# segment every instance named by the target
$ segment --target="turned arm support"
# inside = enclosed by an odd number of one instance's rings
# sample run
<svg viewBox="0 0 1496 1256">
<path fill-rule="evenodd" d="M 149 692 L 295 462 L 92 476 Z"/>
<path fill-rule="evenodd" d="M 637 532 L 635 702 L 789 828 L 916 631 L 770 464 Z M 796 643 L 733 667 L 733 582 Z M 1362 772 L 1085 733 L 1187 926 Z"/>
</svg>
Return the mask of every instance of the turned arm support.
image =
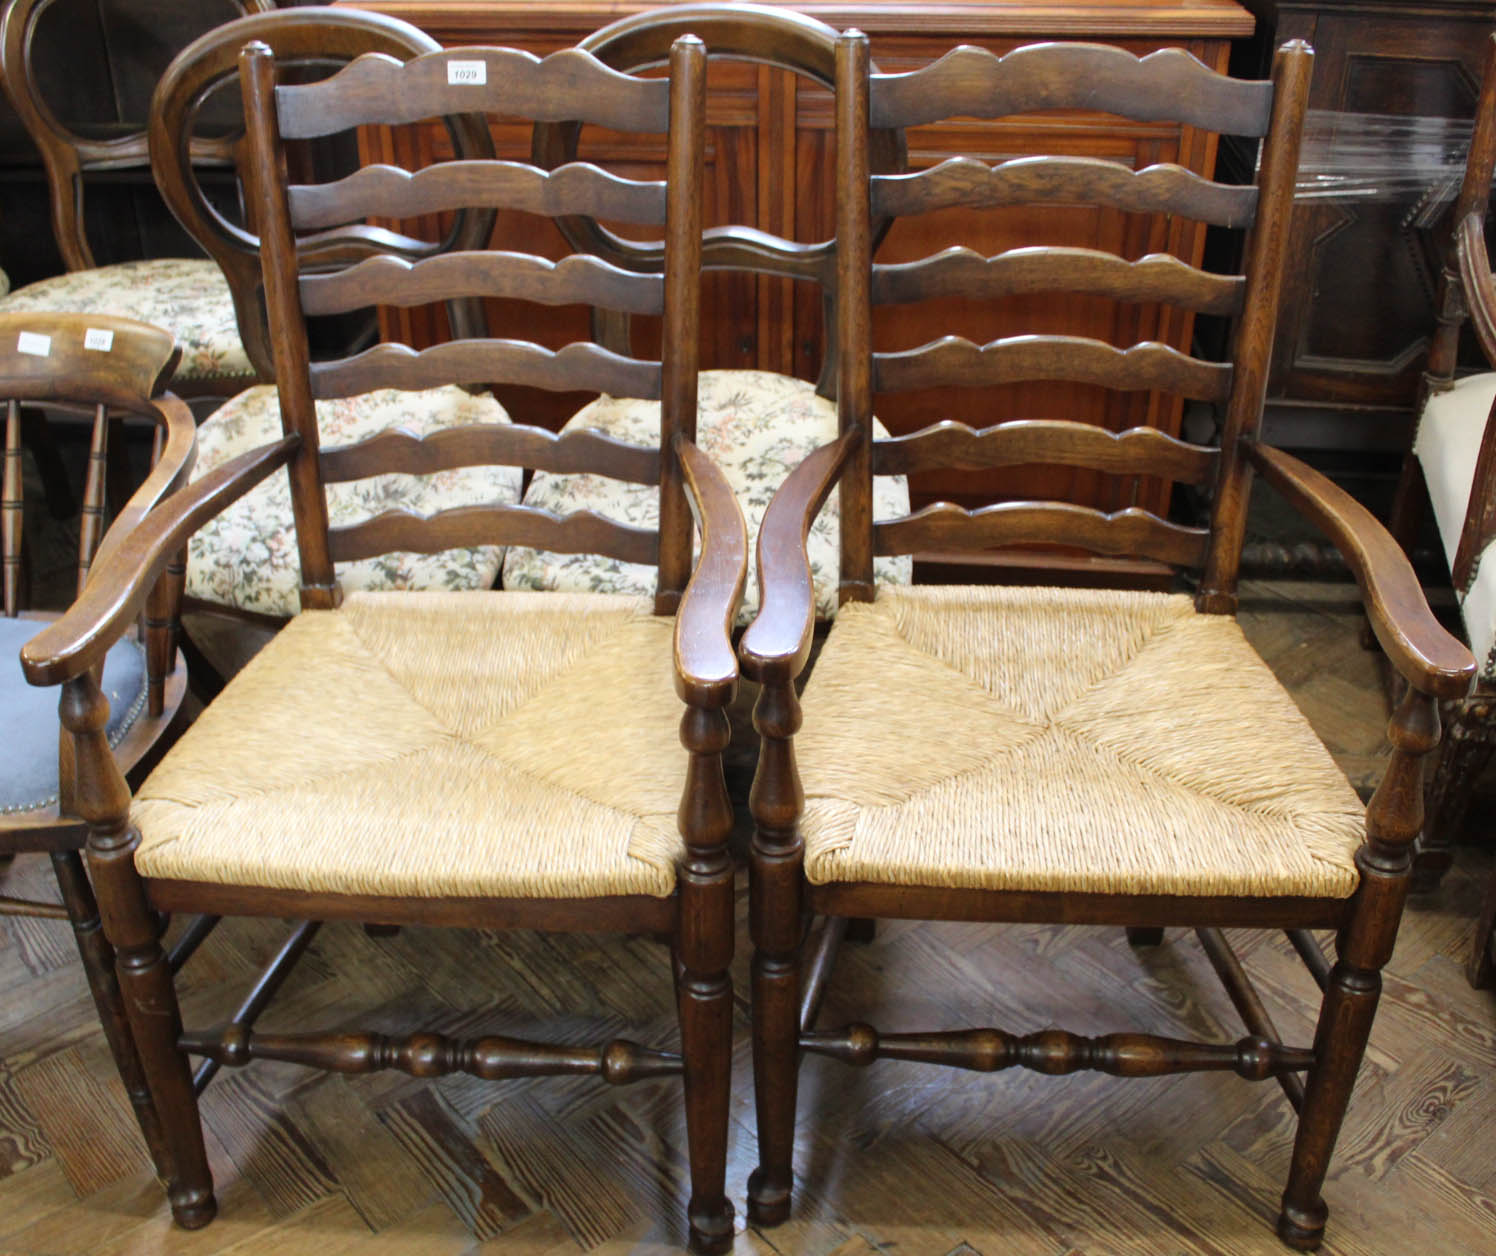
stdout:
<svg viewBox="0 0 1496 1256">
<path fill-rule="evenodd" d="M 1416 690 L 1442 699 L 1465 696 L 1477 669 L 1469 650 L 1440 625 L 1430 610 L 1406 555 L 1371 512 L 1324 476 L 1293 457 L 1270 447 L 1250 443 L 1246 448 L 1248 458 L 1265 479 L 1303 516 L 1317 525 L 1342 552 L 1360 588 L 1368 619 L 1386 656 Z"/>
<path fill-rule="evenodd" d="M 299 445 L 300 437 L 291 435 L 233 459 L 177 492 L 126 531 L 116 525 L 102 546 L 83 593 L 60 619 L 48 626 L 24 646 L 20 657 L 27 680 L 34 685 L 58 684 L 76 678 L 103 660 L 105 653 L 133 621 L 160 574 L 197 528 L 285 464 Z"/>
<path fill-rule="evenodd" d="M 736 691 L 738 670 L 730 638 L 746 579 L 747 531 L 742 512 L 728 483 L 714 463 L 689 440 L 680 436 L 677 441 L 688 499 L 702 536 L 700 556 L 677 613 L 675 633 L 676 686 L 681 698 L 690 705 L 717 708 L 727 706 Z"/>
<path fill-rule="evenodd" d="M 757 550 L 760 602 L 760 611 L 744 636 L 739 650 L 745 673 L 761 684 L 787 684 L 797 677 L 808 661 L 815 620 L 815 594 L 806 543 L 809 530 L 862 436 L 854 427 L 832 443 L 816 449 L 790 473 L 770 503 L 761 526 Z"/>
</svg>

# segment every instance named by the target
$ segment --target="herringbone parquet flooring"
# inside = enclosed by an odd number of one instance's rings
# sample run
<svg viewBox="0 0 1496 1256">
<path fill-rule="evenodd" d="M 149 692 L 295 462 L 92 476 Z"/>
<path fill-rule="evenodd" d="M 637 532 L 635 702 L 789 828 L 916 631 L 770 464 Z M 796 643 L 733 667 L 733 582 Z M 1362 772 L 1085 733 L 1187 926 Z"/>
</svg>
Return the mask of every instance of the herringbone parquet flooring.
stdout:
<svg viewBox="0 0 1496 1256">
<path fill-rule="evenodd" d="M 0 1253 L 117 1256 L 127 1253 L 536 1254 L 675 1251 L 683 1240 L 684 1158 L 678 1087 L 669 1080 L 613 1091 L 589 1079 L 493 1084 L 460 1077 L 424 1084 L 394 1073 L 346 1080 L 270 1064 L 219 1077 L 203 1101 L 221 1217 L 197 1234 L 174 1230 L 100 1036 L 64 923 L 10 919 L 0 929 Z M 1276 1086 L 1211 1075 L 1127 1082 L 1088 1074 L 1052 1079 L 1018 1071 L 982 1077 L 889 1062 L 861 1072 L 811 1059 L 802 1076 L 798 1207 L 785 1227 L 739 1235 L 739 1252 L 1018 1256 L 1281 1253 L 1271 1231 L 1291 1139 L 1290 1112 Z M 1371 1049 L 1325 1194 L 1332 1212 L 1326 1253 L 1435 1256 L 1496 1251 L 1496 994 L 1470 991 L 1461 975 L 1471 923 L 1492 856 L 1466 847 L 1439 895 L 1413 905 L 1404 923 Z M 504 1032 L 582 1041 L 619 1034 L 660 1044 L 675 1036 L 666 952 L 649 940 L 409 930 L 373 939 L 354 926 L 328 925 L 262 1024 L 266 1029 L 363 1023 L 387 1031 Z M 1024 1032 L 1055 1024 L 1087 1034 L 1127 1029 L 1232 1040 L 1241 1030 L 1201 953 L 1186 934 L 1136 954 L 1117 930 L 890 924 L 870 945 L 845 948 L 822 1021 L 834 1024 L 874 1010 L 889 1028 L 993 1024 Z M 1255 586 L 1242 621 L 1358 784 L 1375 774 L 1385 713 L 1373 659 L 1356 645 L 1359 621 L 1340 589 Z M 187 969 L 184 1002 L 190 1024 L 225 1018 L 284 932 L 280 922 L 226 921 Z M 1233 937 L 1289 1040 L 1310 1040 L 1312 985 L 1280 936 L 1239 932 Z M 745 1007 L 740 1012 L 729 1184 L 740 1210 L 754 1145 Z M 44 860 L 18 859 L 7 892 L 49 888 Z M 737 989 L 746 992 L 747 931 L 740 929 Z"/>
</svg>

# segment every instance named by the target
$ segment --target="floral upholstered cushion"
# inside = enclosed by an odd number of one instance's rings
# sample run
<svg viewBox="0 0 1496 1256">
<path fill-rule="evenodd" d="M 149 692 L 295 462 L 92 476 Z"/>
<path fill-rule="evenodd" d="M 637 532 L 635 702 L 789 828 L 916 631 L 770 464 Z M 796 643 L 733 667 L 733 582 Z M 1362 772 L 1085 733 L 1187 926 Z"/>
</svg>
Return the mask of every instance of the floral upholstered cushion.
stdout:
<svg viewBox="0 0 1496 1256">
<path fill-rule="evenodd" d="M 817 447 L 835 439 L 838 430 L 835 404 L 816 395 L 812 383 L 773 373 L 747 370 L 710 370 L 699 375 L 697 442 L 727 477 L 744 512 L 753 546 L 768 503 L 789 472 Z M 653 595 L 657 569 L 591 554 L 568 555 L 512 547 L 504 563 L 503 586 L 514 589 Z M 525 504 L 561 513 L 587 508 L 617 521 L 647 527 L 658 525 L 657 489 L 598 476 L 537 473 L 525 495 Z M 659 442 L 659 403 L 603 396 L 571 417 L 565 429 L 591 428 L 638 445 Z M 808 544 L 816 591 L 818 617 L 829 618 L 836 613 L 839 542 L 838 502 L 834 493 L 812 528 Z M 906 479 L 889 477 L 875 480 L 873 513 L 877 519 L 904 514 L 910 510 Z M 913 566 L 909 558 L 880 558 L 874 564 L 878 583 L 908 584 Z M 753 563 L 738 622 L 747 624 L 758 611 L 756 573 Z M 888 434 L 875 420 L 876 435 Z"/>
<path fill-rule="evenodd" d="M 94 312 L 138 319 L 164 328 L 174 335 L 183 355 L 175 379 L 180 380 L 218 377 L 250 379 L 256 374 L 241 344 L 229 286 L 215 262 L 204 259 L 156 259 L 123 263 L 60 275 L 29 284 L 0 300 L 0 312 Z"/>
<path fill-rule="evenodd" d="M 292 616 L 299 610 L 300 569 L 287 472 L 280 470 L 200 528 L 189 541 L 186 594 L 211 603 L 274 616 Z M 458 468 L 426 475 L 388 474 L 327 486 L 330 523 L 337 527 L 363 521 L 388 511 L 403 510 L 424 516 L 455 507 L 497 503 L 512 504 L 519 500 L 522 471 L 511 466 Z M 490 395 L 472 395 L 451 385 L 419 392 L 380 390 L 352 398 L 316 402 L 322 448 L 350 445 L 393 427 L 420 437 L 439 429 L 482 423 L 509 423 L 508 415 Z M 503 555 L 500 546 L 452 549 L 431 555 L 398 552 L 336 565 L 337 578 L 345 590 L 467 590 L 493 587 Z M 277 439 L 282 432 L 276 389 L 261 384 L 235 396 L 200 425 L 194 479 L 242 453 Z"/>
</svg>

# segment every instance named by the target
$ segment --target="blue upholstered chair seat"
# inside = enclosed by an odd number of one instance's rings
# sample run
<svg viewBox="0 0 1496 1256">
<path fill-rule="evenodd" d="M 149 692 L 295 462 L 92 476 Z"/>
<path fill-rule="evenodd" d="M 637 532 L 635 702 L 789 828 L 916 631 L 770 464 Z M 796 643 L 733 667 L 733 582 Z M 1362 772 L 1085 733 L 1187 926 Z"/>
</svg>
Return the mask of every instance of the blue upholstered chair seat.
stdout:
<svg viewBox="0 0 1496 1256">
<path fill-rule="evenodd" d="M 56 801 L 58 789 L 58 689 L 33 687 L 25 681 L 17 660 L 21 647 L 44 626 L 35 619 L 0 619 L 0 740 L 5 748 L 0 757 L 0 813 L 24 811 Z M 134 640 L 126 637 L 107 652 L 102 687 L 111 707 L 106 733 L 111 746 L 118 745 L 138 718 L 146 697 L 144 652 Z"/>
</svg>

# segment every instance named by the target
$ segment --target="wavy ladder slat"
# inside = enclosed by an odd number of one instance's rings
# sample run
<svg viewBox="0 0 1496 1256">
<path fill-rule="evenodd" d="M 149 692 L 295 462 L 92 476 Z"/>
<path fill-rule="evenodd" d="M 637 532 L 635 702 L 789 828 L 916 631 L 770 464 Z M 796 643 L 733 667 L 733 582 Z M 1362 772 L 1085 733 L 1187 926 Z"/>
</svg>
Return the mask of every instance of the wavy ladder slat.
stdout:
<svg viewBox="0 0 1496 1256">
<path fill-rule="evenodd" d="M 874 552 L 879 555 L 898 555 L 933 549 L 983 548 L 1036 543 L 1074 545 L 1099 554 L 1140 556 L 1180 566 L 1199 566 L 1204 558 L 1210 532 L 1170 523 L 1137 506 L 1110 513 L 1068 503 L 1006 502 L 969 511 L 949 503 L 937 503 L 909 516 L 874 525 Z"/>
<path fill-rule="evenodd" d="M 547 305 L 584 304 L 635 314 L 660 314 L 663 308 L 663 277 L 629 272 L 593 256 L 571 255 L 558 262 L 523 252 L 453 252 L 415 262 L 389 255 L 373 257 L 333 274 L 304 276 L 300 281 L 302 308 L 308 316 L 338 313 L 374 305 L 410 306 L 467 297 L 523 300 Z"/>
<path fill-rule="evenodd" d="M 402 429 L 391 429 L 354 444 L 321 450 L 319 462 L 325 482 L 342 482 L 390 472 L 426 474 L 473 465 L 513 465 L 562 474 L 594 473 L 625 481 L 653 485 L 659 482 L 660 458 L 658 447 L 635 446 L 593 430 L 575 429 L 559 434 L 527 425 L 485 424 L 443 429 L 423 437 Z"/>
<path fill-rule="evenodd" d="M 880 392 L 943 386 L 990 386 L 1030 380 L 1063 380 L 1094 384 L 1117 390 L 1164 390 L 1199 400 L 1222 401 L 1229 395 L 1233 373 L 1230 364 L 1204 362 L 1158 342 L 1145 342 L 1121 349 L 1087 337 L 1038 335 L 1002 339 L 980 346 L 962 337 L 949 336 L 909 351 L 873 354 L 873 388 Z"/>
<path fill-rule="evenodd" d="M 524 341 L 489 339 L 451 342 L 417 352 L 404 345 L 386 343 L 349 358 L 310 366 L 313 395 L 318 399 L 347 396 L 381 387 L 424 389 L 448 383 L 486 384 L 499 382 L 559 391 L 603 392 L 628 398 L 659 399 L 661 386 L 660 364 L 621 356 L 592 343 L 573 343 L 556 352 Z"/>
<path fill-rule="evenodd" d="M 280 86 L 275 91 L 280 134 L 289 139 L 316 138 L 362 125 L 399 125 L 447 115 L 471 112 L 499 112 L 541 121 L 594 123 L 625 131 L 664 132 L 668 125 L 669 80 L 636 79 L 608 68 L 589 53 L 568 48 L 544 57 L 508 48 L 476 47 L 425 54 L 406 63 L 381 53 L 364 54 L 327 79 L 312 84 Z"/>
<path fill-rule="evenodd" d="M 877 304 L 907 303 L 955 292 L 971 297 L 990 299 L 1017 294 L 1070 292 L 1138 302 L 1165 302 L 1202 313 L 1229 315 L 1239 311 L 1246 282 L 1240 275 L 1216 275 L 1194 268 L 1170 254 L 1149 254 L 1134 262 L 1101 250 L 1072 247 L 1023 247 L 987 257 L 963 245 L 912 262 L 874 264 L 871 279 L 871 300 Z"/>
<path fill-rule="evenodd" d="M 407 511 L 389 511 L 359 524 L 328 529 L 330 555 L 335 562 L 355 561 L 397 551 L 434 553 L 449 549 L 495 545 L 514 545 L 565 553 L 596 553 L 647 566 L 658 561 L 658 531 L 621 524 L 590 511 L 579 511 L 562 516 L 523 505 L 495 504 L 455 508 L 424 517 Z"/>
<path fill-rule="evenodd" d="M 1202 486 L 1213 483 L 1219 456 L 1216 449 L 1187 443 L 1154 428 L 1138 427 L 1115 433 L 1092 424 L 1063 420 L 1016 420 L 980 429 L 949 419 L 909 434 L 873 442 L 873 470 L 876 475 L 902 475 L 943 468 L 980 469 L 1036 464 L 1080 466 L 1115 475 L 1151 475 Z"/>
<path fill-rule="evenodd" d="M 1002 56 L 970 46 L 957 47 L 933 64 L 905 74 L 873 75 L 870 90 L 870 120 L 872 127 L 911 127 L 955 116 L 994 118 L 1039 110 L 1074 109 L 1110 113 L 1141 121 L 1176 121 L 1215 132 L 1259 137 L 1266 133 L 1272 102 L 1272 82 L 1237 80 L 1215 73 L 1191 54 L 1179 48 L 1156 51 L 1141 58 L 1111 46 L 1066 44 L 1022 47 Z"/>
<path fill-rule="evenodd" d="M 1015 158 L 991 166 L 979 159 L 963 156 L 946 159 L 930 169 L 910 174 L 873 176 L 871 182 L 871 211 L 874 216 L 901 216 L 954 207 L 988 208 L 1039 203 L 1102 205 L 1129 212 L 1174 214 L 1221 227 L 1250 227 L 1255 217 L 1258 190 L 1253 186 L 1230 186 L 1212 182 L 1180 166 L 1162 162 L 1137 171 L 1106 159 L 1072 156 Z"/>
<path fill-rule="evenodd" d="M 450 162 L 412 173 L 395 166 L 380 164 L 365 166 L 353 174 L 328 183 L 295 185 L 287 190 L 293 226 L 298 230 L 314 230 L 344 225 L 369 216 L 404 218 L 481 206 L 507 209 L 551 217 L 581 214 L 638 224 L 659 225 L 664 223 L 666 191 L 662 181 L 637 181 L 616 176 L 588 162 L 574 162 L 548 172 L 521 162 L 472 160 Z"/>
</svg>

